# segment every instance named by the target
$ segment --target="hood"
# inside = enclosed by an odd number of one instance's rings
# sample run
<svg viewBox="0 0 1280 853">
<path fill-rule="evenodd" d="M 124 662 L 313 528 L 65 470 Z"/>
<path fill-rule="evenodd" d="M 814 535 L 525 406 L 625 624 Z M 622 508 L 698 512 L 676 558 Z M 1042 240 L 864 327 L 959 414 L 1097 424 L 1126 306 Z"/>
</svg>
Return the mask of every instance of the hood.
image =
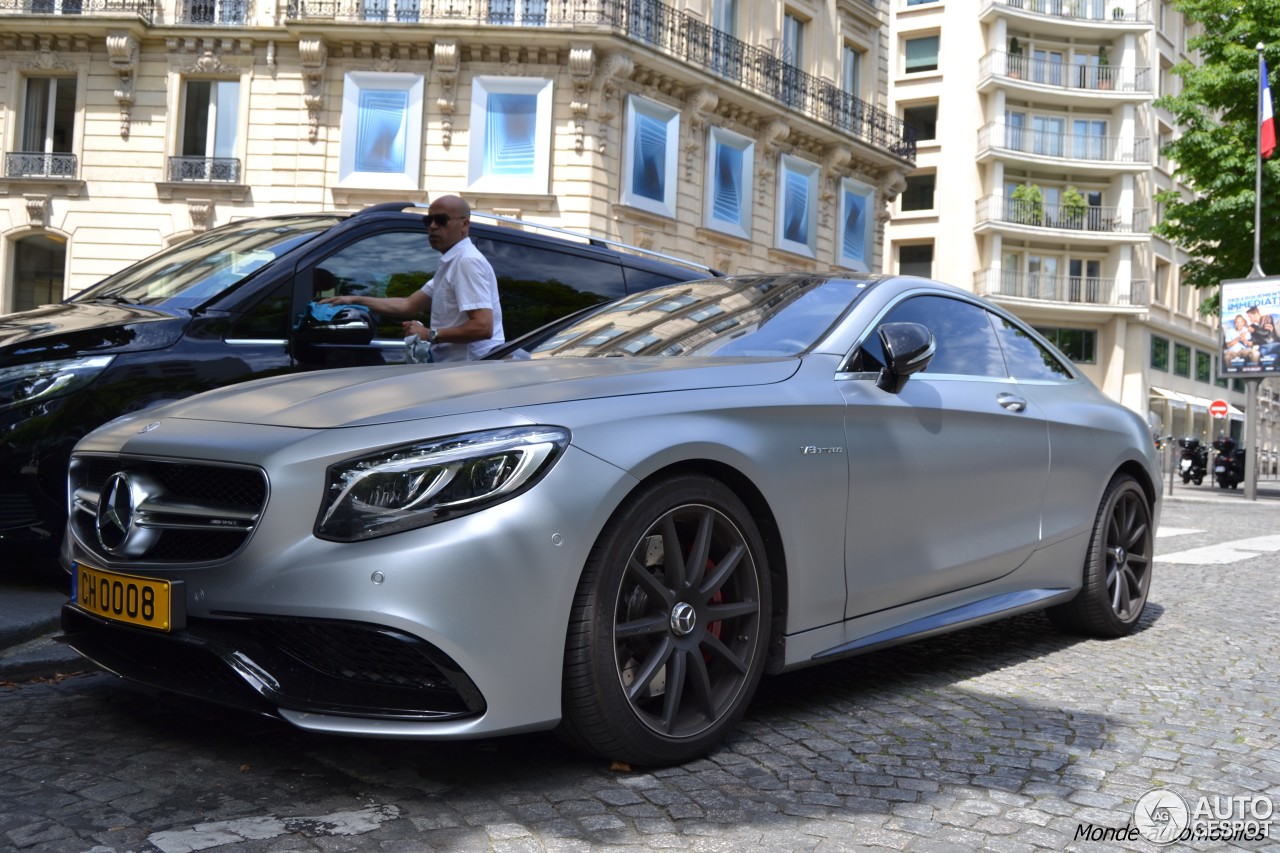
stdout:
<svg viewBox="0 0 1280 853">
<path fill-rule="evenodd" d="M 48 305 L 22 312 L 0 316 L 0 366 L 103 353 L 156 349 L 171 346 L 181 334 L 187 322 L 186 318 L 149 308 L 101 302 L 72 302 Z"/>
<path fill-rule="evenodd" d="M 154 411 L 152 416 L 304 428 L 332 428 L 380 424 L 533 405 L 617 396 L 777 383 L 794 374 L 801 361 L 797 358 L 761 359 L 697 358 L 597 358 L 460 363 L 453 365 L 353 368 L 253 381 L 203 393 Z"/>
</svg>

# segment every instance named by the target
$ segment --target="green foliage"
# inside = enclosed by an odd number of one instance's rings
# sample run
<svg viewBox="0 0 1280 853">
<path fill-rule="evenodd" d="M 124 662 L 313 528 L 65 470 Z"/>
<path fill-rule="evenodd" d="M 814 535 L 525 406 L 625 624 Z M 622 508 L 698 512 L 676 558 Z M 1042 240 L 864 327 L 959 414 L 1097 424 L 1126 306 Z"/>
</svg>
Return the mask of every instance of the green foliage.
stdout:
<svg viewBox="0 0 1280 853">
<path fill-rule="evenodd" d="M 1183 282 L 1199 288 L 1216 288 L 1221 280 L 1247 277 L 1253 265 L 1255 178 L 1257 143 L 1258 42 L 1265 45 L 1264 54 L 1270 69 L 1280 68 L 1280 20 L 1274 0 L 1175 0 L 1174 5 L 1190 22 L 1203 25 L 1204 33 L 1189 39 L 1188 52 L 1202 56 L 1200 67 L 1184 61 L 1172 69 L 1184 81 L 1181 93 L 1157 99 L 1156 105 L 1171 112 L 1184 133 L 1161 152 L 1177 165 L 1177 176 L 1200 197 L 1187 200 L 1174 191 L 1158 194 L 1156 200 L 1166 206 L 1164 218 L 1153 230 L 1186 250 L 1194 259 L 1183 267 Z M 1263 161 L 1262 208 L 1264 221 L 1273 220 L 1280 209 L 1280 155 Z M 1280 273 L 1280 230 L 1263 228 L 1260 259 L 1263 269 Z"/>
<path fill-rule="evenodd" d="M 1015 188 L 1011 196 L 1013 203 L 1015 221 L 1020 223 L 1038 225 L 1043 224 L 1044 209 L 1043 194 L 1040 185 L 1025 183 Z"/>
<path fill-rule="evenodd" d="M 1066 227 L 1079 229 L 1083 227 L 1087 205 L 1086 199 L 1075 186 L 1070 185 L 1062 192 L 1060 204 L 1062 224 Z"/>
</svg>

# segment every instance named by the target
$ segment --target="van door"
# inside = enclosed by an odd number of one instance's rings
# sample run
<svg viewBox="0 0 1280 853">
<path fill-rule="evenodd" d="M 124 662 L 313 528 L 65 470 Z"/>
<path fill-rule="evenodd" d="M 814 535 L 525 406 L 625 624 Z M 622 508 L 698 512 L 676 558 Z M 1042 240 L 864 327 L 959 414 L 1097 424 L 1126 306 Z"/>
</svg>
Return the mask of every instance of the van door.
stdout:
<svg viewBox="0 0 1280 853">
<path fill-rule="evenodd" d="M 294 324 L 303 316 L 310 302 L 334 295 L 362 295 L 378 297 L 406 297 L 432 278 L 439 264 L 440 253 L 430 247 L 425 229 L 386 230 L 362 235 L 320 258 L 306 260 L 300 266 L 294 281 Z M 371 343 L 306 343 L 294 340 L 292 350 L 299 369 L 318 369 L 404 362 L 404 337 L 401 324 L 406 318 L 427 321 L 426 317 L 375 316 L 376 329 Z"/>
</svg>

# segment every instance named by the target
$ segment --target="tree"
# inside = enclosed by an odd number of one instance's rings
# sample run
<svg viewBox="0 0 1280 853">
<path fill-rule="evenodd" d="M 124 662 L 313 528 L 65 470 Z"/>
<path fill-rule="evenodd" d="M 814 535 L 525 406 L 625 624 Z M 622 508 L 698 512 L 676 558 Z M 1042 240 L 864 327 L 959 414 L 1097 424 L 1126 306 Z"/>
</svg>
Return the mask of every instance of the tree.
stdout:
<svg viewBox="0 0 1280 853">
<path fill-rule="evenodd" d="M 1280 68 L 1280 20 L 1274 0 L 1175 0 L 1174 5 L 1190 22 L 1203 25 L 1203 34 L 1189 38 L 1188 53 L 1200 53 L 1201 64 L 1179 63 L 1172 71 L 1184 81 L 1181 93 L 1157 99 L 1156 105 L 1170 111 L 1184 132 L 1161 151 L 1177 165 L 1177 176 L 1196 196 L 1189 199 L 1172 190 L 1157 195 L 1157 201 L 1165 205 L 1164 217 L 1153 230 L 1187 251 L 1194 259 L 1183 267 L 1182 281 L 1194 287 L 1215 289 L 1205 306 L 1216 311 L 1216 287 L 1221 280 L 1247 277 L 1253 266 L 1255 171 L 1257 144 L 1258 55 L 1255 46 L 1261 41 L 1269 68 Z M 1280 213 L 1280 157 L 1264 161 L 1262 204 L 1264 222 Z M 1260 259 L 1264 269 L 1280 274 L 1280 229 L 1262 230 Z"/>
</svg>

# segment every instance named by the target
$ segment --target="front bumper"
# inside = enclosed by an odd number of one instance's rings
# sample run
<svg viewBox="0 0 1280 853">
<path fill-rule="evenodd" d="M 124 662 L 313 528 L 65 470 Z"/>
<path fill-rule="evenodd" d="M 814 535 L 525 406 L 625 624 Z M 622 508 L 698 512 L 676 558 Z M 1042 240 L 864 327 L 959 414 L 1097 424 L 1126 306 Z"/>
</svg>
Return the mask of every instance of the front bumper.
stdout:
<svg viewBox="0 0 1280 853">
<path fill-rule="evenodd" d="M 328 460 L 352 455 L 352 435 L 322 430 L 300 441 L 282 441 L 250 461 L 243 451 L 253 427 L 237 426 L 247 434 L 227 437 L 227 460 L 261 466 L 270 480 L 270 497 L 250 539 L 229 558 L 198 563 L 106 559 L 96 544 L 71 535 L 66 558 L 110 572 L 171 580 L 186 617 L 171 633 L 123 625 L 69 603 L 62 614 L 66 643 L 111 672 L 137 682 L 286 719 L 299 727 L 342 734 L 426 739 L 483 736 L 549 728 L 559 722 L 565 636 L 574 593 L 597 534 L 634 481 L 621 470 L 572 447 L 531 491 L 475 514 L 371 540 L 342 543 L 321 540 L 312 535 Z M 191 439 L 214 465 L 221 451 L 209 448 L 208 431 L 193 423 Z M 165 422 L 169 452 L 186 442 L 180 422 Z M 378 435 L 362 435 L 359 446 L 379 446 Z"/>
</svg>

